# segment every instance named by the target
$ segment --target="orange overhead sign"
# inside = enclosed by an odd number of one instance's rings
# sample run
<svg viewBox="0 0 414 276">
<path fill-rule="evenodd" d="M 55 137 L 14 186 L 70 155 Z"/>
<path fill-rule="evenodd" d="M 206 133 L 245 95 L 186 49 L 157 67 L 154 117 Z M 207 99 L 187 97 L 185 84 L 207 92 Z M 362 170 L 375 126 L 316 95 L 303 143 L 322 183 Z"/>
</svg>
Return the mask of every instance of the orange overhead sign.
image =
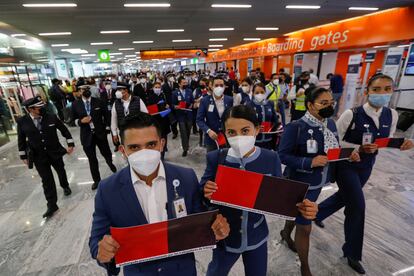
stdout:
<svg viewBox="0 0 414 276">
<path fill-rule="evenodd" d="M 391 9 L 319 26 L 291 33 L 284 37 L 268 39 L 218 51 L 208 55 L 206 62 L 214 62 L 248 58 L 262 56 L 273 56 L 283 54 L 290 54 L 298 52 L 326 50 L 331 50 L 347 48 L 361 47 L 401 40 L 414 39 L 414 7 Z"/>
<path fill-rule="evenodd" d="M 205 57 L 207 52 L 205 49 L 195 49 L 191 50 L 148 50 L 140 51 L 140 55 L 142 60 L 157 59 L 178 58 L 190 58 L 201 57 Z"/>
</svg>

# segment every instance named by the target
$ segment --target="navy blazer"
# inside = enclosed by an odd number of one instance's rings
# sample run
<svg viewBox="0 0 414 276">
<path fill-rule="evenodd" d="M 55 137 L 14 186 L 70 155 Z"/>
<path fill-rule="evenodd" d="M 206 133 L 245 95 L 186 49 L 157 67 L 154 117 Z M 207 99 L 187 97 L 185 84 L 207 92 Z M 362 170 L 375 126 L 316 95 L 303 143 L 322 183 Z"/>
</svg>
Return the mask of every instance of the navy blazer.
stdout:
<svg viewBox="0 0 414 276">
<path fill-rule="evenodd" d="M 311 166 L 313 158 L 319 155 L 327 155 L 324 151 L 324 138 L 322 130 L 317 126 L 312 123 L 307 121 L 305 117 L 303 117 L 299 120 L 291 123 L 287 125 L 281 140 L 279 147 L 279 153 L 282 163 L 286 165 L 285 175 L 291 179 L 304 182 L 310 184 L 310 190 L 320 188 L 330 182 L 334 182 L 334 176 L 335 162 L 329 164 L 325 167 L 320 167 L 312 168 Z M 309 130 L 313 130 L 313 137 L 318 144 L 318 153 L 307 153 L 307 142 L 311 137 Z M 335 123 L 332 119 L 328 119 L 328 127 L 335 135 L 338 141 L 337 131 Z"/>
<path fill-rule="evenodd" d="M 194 102 L 193 92 L 189 89 L 187 87 L 185 95 L 185 99 L 184 99 L 183 95 L 179 89 L 178 89 L 173 92 L 172 101 L 173 106 L 178 106 L 180 101 L 186 100 L 187 106 L 188 109 Z M 191 121 L 193 120 L 193 113 L 192 111 L 188 111 L 177 109 L 176 110 L 176 114 L 177 120 L 178 122 Z M 178 99 L 181 98 L 181 100 Z"/>
<path fill-rule="evenodd" d="M 210 129 L 218 134 L 218 133 L 223 131 L 223 124 L 222 119 L 219 115 L 213 96 L 209 95 L 204 97 L 201 101 L 200 106 L 197 113 L 196 121 L 199 128 L 204 132 L 205 140 L 205 145 L 215 145 L 215 141 L 212 140 L 206 132 Z M 233 106 L 233 98 L 224 94 L 224 101 L 225 111 Z M 211 112 L 209 112 L 209 108 L 210 104 L 214 106 L 214 110 Z"/>
<path fill-rule="evenodd" d="M 248 250 L 254 250 L 266 242 L 268 237 L 268 227 L 264 215 L 259 214 L 228 207 L 219 206 L 220 213 L 227 219 L 231 230 L 229 235 L 225 240 L 226 251 L 234 253 L 241 253 Z M 252 172 L 279 177 L 282 177 L 281 167 L 281 163 L 277 152 L 257 147 L 256 150 L 252 155 L 247 158 L 243 158 L 243 164 L 245 169 Z M 206 169 L 200 183 L 203 188 L 207 181 L 214 181 L 216 176 L 217 169 L 221 151 L 215 150 L 207 154 L 207 164 Z M 235 168 L 240 168 L 240 159 L 227 155 L 223 165 Z"/>
<path fill-rule="evenodd" d="M 260 123 L 265 122 L 270 122 L 275 126 L 277 126 L 279 121 L 278 116 L 275 110 L 274 105 L 272 101 L 266 101 L 266 103 L 262 104 L 257 103 L 255 100 L 253 100 L 246 104 L 248 105 L 255 109 L 257 116 L 258 120 Z M 273 134 L 265 134 L 259 133 L 256 138 L 256 143 L 259 143 L 268 142 L 272 140 Z"/>
<path fill-rule="evenodd" d="M 90 250 L 92 257 L 96 259 L 98 251 L 98 242 L 106 235 L 110 234 L 110 227 L 126 227 L 149 224 L 144 214 L 132 183 L 129 166 L 115 174 L 102 181 L 99 186 L 95 199 L 95 209 L 93 216 L 91 234 L 89 242 Z M 196 213 L 202 211 L 201 192 L 199 189 L 199 183 L 195 172 L 191 169 L 178 166 L 163 162 L 165 170 L 167 189 L 168 204 L 167 209 L 168 219 L 173 219 L 173 201 L 175 197 L 174 188 L 172 182 L 177 179 L 181 181 L 177 189 L 179 196 L 184 197 L 188 214 Z M 173 267 L 177 268 L 177 276 L 183 270 L 195 265 L 194 253 L 147 262 L 140 264 L 126 266 L 124 269 L 124 275 L 151 275 L 156 274 L 159 269 L 163 270 L 170 269 Z M 118 274 L 120 269 L 116 269 L 114 261 L 108 264 L 101 264 L 97 262 L 108 270 L 108 273 Z"/>
</svg>

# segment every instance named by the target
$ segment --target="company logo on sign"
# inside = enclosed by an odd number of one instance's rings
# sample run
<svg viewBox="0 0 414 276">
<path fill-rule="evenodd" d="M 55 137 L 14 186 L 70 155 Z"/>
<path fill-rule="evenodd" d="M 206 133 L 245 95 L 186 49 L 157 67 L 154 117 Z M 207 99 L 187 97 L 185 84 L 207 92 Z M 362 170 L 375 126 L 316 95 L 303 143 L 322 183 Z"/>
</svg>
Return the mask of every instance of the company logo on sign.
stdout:
<svg viewBox="0 0 414 276">
<path fill-rule="evenodd" d="M 98 53 L 98 57 L 100 62 L 109 62 L 110 60 L 109 50 L 105 49 L 106 50 L 99 50 Z"/>
</svg>

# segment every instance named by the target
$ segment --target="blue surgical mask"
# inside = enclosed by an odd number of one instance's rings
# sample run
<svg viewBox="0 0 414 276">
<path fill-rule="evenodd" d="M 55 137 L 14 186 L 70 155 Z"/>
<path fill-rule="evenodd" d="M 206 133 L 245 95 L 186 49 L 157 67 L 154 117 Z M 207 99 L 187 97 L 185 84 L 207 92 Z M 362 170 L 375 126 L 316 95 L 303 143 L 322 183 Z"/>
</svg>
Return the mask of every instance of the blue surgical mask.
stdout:
<svg viewBox="0 0 414 276">
<path fill-rule="evenodd" d="M 382 107 L 388 105 L 390 101 L 391 97 L 392 94 L 369 94 L 368 97 L 369 102 L 374 106 L 377 107 Z"/>
</svg>

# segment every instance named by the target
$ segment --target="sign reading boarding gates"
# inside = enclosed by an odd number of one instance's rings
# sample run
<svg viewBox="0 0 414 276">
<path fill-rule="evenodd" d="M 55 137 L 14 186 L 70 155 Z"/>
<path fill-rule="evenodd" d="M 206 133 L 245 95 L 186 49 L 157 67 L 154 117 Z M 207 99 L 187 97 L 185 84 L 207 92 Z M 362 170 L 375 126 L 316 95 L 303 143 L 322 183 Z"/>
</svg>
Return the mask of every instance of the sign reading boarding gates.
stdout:
<svg viewBox="0 0 414 276">
<path fill-rule="evenodd" d="M 100 62 L 110 62 L 110 57 L 109 50 L 105 49 L 101 49 L 103 50 L 98 50 L 98 58 Z"/>
</svg>

